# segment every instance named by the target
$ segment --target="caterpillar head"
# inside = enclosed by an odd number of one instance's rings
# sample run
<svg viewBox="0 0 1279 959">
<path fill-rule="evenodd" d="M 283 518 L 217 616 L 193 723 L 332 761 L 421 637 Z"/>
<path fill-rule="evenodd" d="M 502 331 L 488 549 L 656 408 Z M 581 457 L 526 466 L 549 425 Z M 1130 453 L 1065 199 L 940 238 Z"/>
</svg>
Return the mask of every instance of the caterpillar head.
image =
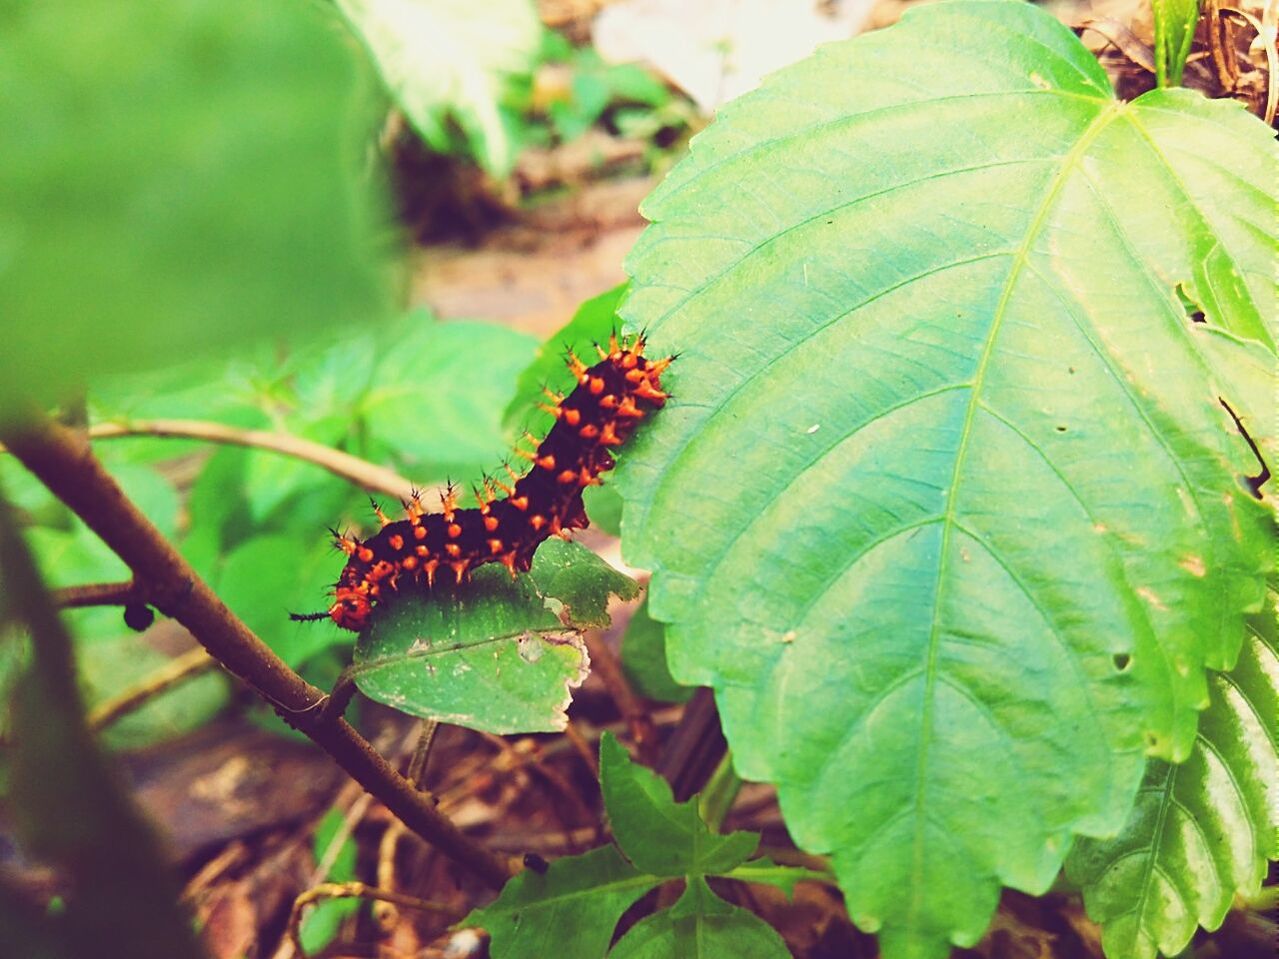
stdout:
<svg viewBox="0 0 1279 959">
<path fill-rule="evenodd" d="M 371 610 L 371 604 L 367 591 L 351 586 L 339 586 L 336 591 L 335 600 L 329 610 L 329 616 L 338 627 L 358 632 L 362 630 L 366 623 Z"/>
</svg>

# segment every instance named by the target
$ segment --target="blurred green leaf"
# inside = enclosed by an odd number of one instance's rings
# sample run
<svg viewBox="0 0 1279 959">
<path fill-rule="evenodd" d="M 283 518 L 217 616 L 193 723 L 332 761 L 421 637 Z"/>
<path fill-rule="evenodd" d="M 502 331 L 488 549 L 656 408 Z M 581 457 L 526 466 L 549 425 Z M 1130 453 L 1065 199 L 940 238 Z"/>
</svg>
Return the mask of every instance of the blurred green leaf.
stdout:
<svg viewBox="0 0 1279 959">
<path fill-rule="evenodd" d="M 383 605 L 356 643 L 352 672 L 357 686 L 366 696 L 405 712 L 496 733 L 563 730 L 571 694 L 589 672 L 585 648 L 577 634 L 583 627 L 606 625 L 608 595 L 633 596 L 638 587 L 583 547 L 553 538 L 540 546 L 530 572 L 513 579 L 496 563 L 477 569 L 471 582 L 456 593 L 441 585 L 428 594 L 405 593 Z"/>
<path fill-rule="evenodd" d="M 45 919 L 55 930 L 52 935 L 68 943 L 70 955 L 100 955 L 104 944 L 130 959 L 194 959 L 201 955 L 187 918 L 177 906 L 178 888 L 165 866 L 160 844 L 128 796 L 121 781 L 86 728 L 75 677 L 71 641 L 39 579 L 7 504 L 0 498 L 0 642 L 12 644 L 20 631 L 32 636 L 30 663 L 22 680 L 14 684 L 9 705 L 11 737 L 5 749 L 13 770 L 8 802 L 16 832 L 27 855 L 42 858 L 64 870 L 72 890 L 63 913 Z"/>
<path fill-rule="evenodd" d="M 541 44 L 541 25 L 530 0 L 489 0 L 485 3 L 463 4 L 448 0 L 338 0 L 338 5 L 369 50 L 392 97 L 427 144 L 440 153 L 453 147 L 448 121 L 455 121 L 465 133 L 471 152 L 485 169 L 499 178 L 511 172 L 516 151 L 500 111 L 507 84 L 530 72 Z"/>
<path fill-rule="evenodd" d="M 370 432 L 380 447 L 394 452 L 419 479 L 477 479 L 480 470 L 489 470 L 510 451 L 510 440 L 501 425 L 501 411 L 508 402 L 519 371 L 525 368 L 534 354 L 536 340 L 526 334 L 492 324 L 468 322 L 434 323 L 421 314 L 412 314 L 392 328 L 399 334 L 378 363 L 374 385 L 361 408 Z"/>
<path fill-rule="evenodd" d="M 0 332 L 9 362 L 0 378 L 0 416 L 24 402 L 54 400 L 107 372 L 164 366 L 273 333 L 312 333 L 323 324 L 378 315 L 384 302 L 382 268 L 374 255 L 382 206 L 355 177 L 373 118 L 362 96 L 360 66 L 323 5 L 291 0 L 262 4 L 247 0 L 150 0 L 91 7 L 76 0 L 7 4 L 0 28 L 0 141 Z"/>
<path fill-rule="evenodd" d="M 360 910 L 362 901 L 353 897 L 339 897 L 320 900 L 307 911 L 302 920 L 299 932 L 304 954 L 309 955 L 327 946 L 336 936 L 343 921 Z M 356 880 L 357 845 L 349 834 L 343 841 L 330 870 L 317 881 L 338 883 Z M 344 811 L 333 807 L 324 816 L 317 829 L 313 845 L 313 853 L 317 863 L 322 862 L 329 853 L 329 847 L 343 825 L 345 817 Z"/>
<path fill-rule="evenodd" d="M 65 522 L 66 528 L 42 525 L 31 527 L 27 535 L 28 542 L 49 585 L 57 588 L 130 578 L 130 572 L 125 564 L 80 520 L 55 501 L 48 490 L 32 488 L 30 502 L 47 501 L 52 508 L 45 516 Z M 153 469 L 143 466 L 116 465 L 109 454 L 105 459 L 109 469 L 126 494 L 164 535 L 172 538 L 176 529 L 179 504 L 177 494 L 172 484 Z"/>
<path fill-rule="evenodd" d="M 679 684 L 671 675 L 666 660 L 666 625 L 652 618 L 648 610 L 648 600 L 646 596 L 631 618 L 622 640 L 621 649 L 622 664 L 628 680 L 643 696 L 662 702 L 683 703 L 693 695 L 694 687 Z"/>
<path fill-rule="evenodd" d="M 187 680 L 147 701 L 110 725 L 102 734 L 103 742 L 112 749 L 136 749 L 184 734 L 201 726 L 225 707 L 231 697 L 227 676 L 217 672 L 210 672 Z M 92 708 L 167 665 L 171 659 L 148 644 L 141 633 L 121 633 L 103 639 L 77 643 L 76 653 L 78 672 L 83 682 L 88 706 Z M 118 610 L 112 610 L 118 629 L 124 629 Z"/>
<path fill-rule="evenodd" d="M 312 623 L 298 623 L 289 620 L 289 612 L 308 612 L 327 608 L 329 600 L 325 591 L 341 568 L 343 556 L 332 548 L 329 538 L 318 531 L 310 541 L 299 542 L 296 537 L 274 534 L 255 537 L 234 548 L 226 557 L 215 586 L 219 597 L 291 667 L 295 667 L 325 647 L 349 641 L 349 635 L 341 632 L 326 620 Z"/>
<path fill-rule="evenodd" d="M 623 853 L 640 871 L 671 878 L 728 872 L 746 861 L 759 844 L 759 834 L 741 831 L 725 834 L 713 833 L 700 817 L 695 800 L 675 804 L 669 783 L 648 769 L 632 762 L 626 750 L 611 733 L 606 731 L 600 741 L 600 784 L 613 834 Z"/>
<path fill-rule="evenodd" d="M 674 905 L 645 918 L 635 925 L 608 954 L 610 959 L 667 959 L 678 956 L 682 959 L 787 959 L 790 954 L 778 933 L 764 921 L 747 910 L 731 905 L 713 893 L 700 876 L 689 880 L 684 893 Z"/>
<path fill-rule="evenodd" d="M 482 927 L 490 933 L 492 959 L 599 959 L 606 951 L 619 918 L 637 899 L 662 880 L 641 874 L 611 844 L 580 856 L 563 858 L 551 863 L 543 874 L 527 869 L 509 881 L 493 904 L 470 913 L 460 925 Z"/>
<path fill-rule="evenodd" d="M 562 141 L 568 142 L 577 138 L 598 121 L 610 107 L 615 106 L 625 109 L 627 104 L 640 104 L 648 112 L 669 102 L 672 97 L 665 85 L 647 69 L 635 63 L 606 64 L 592 47 L 583 47 L 574 50 L 567 60 L 571 67 L 571 98 L 550 104 L 549 114 Z"/>
</svg>

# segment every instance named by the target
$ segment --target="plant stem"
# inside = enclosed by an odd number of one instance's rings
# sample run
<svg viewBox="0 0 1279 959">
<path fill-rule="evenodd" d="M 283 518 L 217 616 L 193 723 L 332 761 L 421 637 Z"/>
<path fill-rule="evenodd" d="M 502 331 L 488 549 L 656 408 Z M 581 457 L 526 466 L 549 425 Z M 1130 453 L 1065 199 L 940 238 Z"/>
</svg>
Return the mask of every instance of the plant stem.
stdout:
<svg viewBox="0 0 1279 959">
<path fill-rule="evenodd" d="M 88 714 L 86 721 L 90 729 L 101 730 L 156 696 L 189 678 L 200 675 L 216 666 L 217 662 L 202 646 L 174 658 L 162 667 L 146 676 L 139 682 L 95 706 Z"/>
<path fill-rule="evenodd" d="M 731 752 L 726 752 L 700 793 L 699 804 L 699 815 L 712 831 L 719 831 L 744 782 L 733 769 Z"/>
<path fill-rule="evenodd" d="M 86 439 L 40 414 L 20 426 L 6 429 L 5 439 L 10 451 L 85 523 L 130 567 L 136 578 L 147 584 L 148 599 L 158 610 L 185 626 L 212 656 L 271 703 L 284 720 L 312 739 L 360 784 L 427 841 L 494 888 L 500 888 L 511 874 L 505 862 L 466 836 L 436 810 L 431 801 L 394 770 L 353 727 L 339 718 L 324 723 L 325 694 L 295 673 L 220 600 L 181 555 L 127 497 L 94 455 Z"/>
<path fill-rule="evenodd" d="M 125 606 L 142 599 L 141 591 L 133 580 L 109 583 L 95 583 L 52 590 L 51 595 L 54 604 L 60 608 L 76 608 L 102 606 Z"/>
<path fill-rule="evenodd" d="M 145 436 L 159 438 L 178 438 L 241 446 L 271 451 L 312 463 L 370 492 L 379 492 L 406 500 L 415 489 L 413 484 L 393 471 L 315 442 L 286 434 L 267 431 L 243 429 L 206 421 L 171 419 L 97 423 L 87 431 L 89 439 L 105 439 Z"/>
</svg>

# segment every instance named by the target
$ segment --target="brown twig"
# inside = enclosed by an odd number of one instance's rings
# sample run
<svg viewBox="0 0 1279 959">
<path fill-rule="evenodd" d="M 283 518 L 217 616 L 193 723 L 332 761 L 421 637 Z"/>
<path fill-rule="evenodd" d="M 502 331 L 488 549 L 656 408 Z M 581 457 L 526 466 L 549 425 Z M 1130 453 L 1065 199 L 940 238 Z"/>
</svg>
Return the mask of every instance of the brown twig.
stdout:
<svg viewBox="0 0 1279 959">
<path fill-rule="evenodd" d="M 507 863 L 462 833 L 343 719 L 321 722 L 326 695 L 300 677 L 220 601 L 189 564 L 137 508 L 98 461 L 84 437 L 39 415 L 21 427 L 10 427 L 5 437 L 9 450 L 111 548 L 148 587 L 148 599 L 158 610 L 185 626 L 215 659 L 273 704 L 283 719 L 317 743 L 351 776 L 429 843 L 494 888 L 500 888 L 512 872 Z"/>
<path fill-rule="evenodd" d="M 52 590 L 51 595 L 56 606 L 60 608 L 77 608 L 103 606 L 126 606 L 132 603 L 143 601 L 143 591 L 134 580 L 120 582 L 97 583 Z"/>
<path fill-rule="evenodd" d="M 565 737 L 569 744 L 578 754 L 594 780 L 599 781 L 599 771 L 597 759 L 597 747 L 592 747 L 577 725 L 571 720 L 566 723 L 564 731 Z"/>
<path fill-rule="evenodd" d="M 425 774 L 431 750 L 439 724 L 435 719 L 426 719 L 421 722 L 421 726 L 406 773 L 406 778 L 418 789 L 425 790 Z"/>
<path fill-rule="evenodd" d="M 132 686 L 98 704 L 88 713 L 87 722 L 90 729 L 101 730 L 154 697 L 182 682 L 212 669 L 218 664 L 203 647 L 197 647 L 173 659 Z"/>
<path fill-rule="evenodd" d="M 618 709 L 627 722 L 630 734 L 642 762 L 651 765 L 656 759 L 657 741 L 655 728 L 644 704 L 635 694 L 625 676 L 615 652 L 600 632 L 592 630 L 586 633 L 585 638 L 593 669 L 601 679 Z"/>
<path fill-rule="evenodd" d="M 140 437 L 192 439 L 215 443 L 241 446 L 270 451 L 315 464 L 342 478 L 371 492 L 379 492 L 402 499 L 408 499 L 414 490 L 413 484 L 393 471 L 324 445 L 287 434 L 268 431 L 244 429 L 207 421 L 172 419 L 156 419 L 98 423 L 88 430 L 89 439 L 104 439 Z"/>
<path fill-rule="evenodd" d="M 406 831 L 402 823 L 397 820 L 389 823 L 381 838 L 379 844 L 376 877 L 378 888 L 394 892 L 397 885 L 396 872 L 396 855 L 400 838 L 405 835 Z M 374 904 L 371 910 L 375 921 L 384 933 L 389 933 L 399 923 L 399 911 L 395 904 L 381 899 Z"/>
<path fill-rule="evenodd" d="M 364 883 L 356 881 L 343 883 L 325 883 L 306 890 L 295 899 L 288 926 L 289 937 L 298 953 L 305 954 L 300 939 L 302 910 L 308 905 L 321 899 L 354 897 L 394 903 L 398 906 L 425 911 L 447 916 L 451 919 L 461 918 L 460 911 L 450 906 L 391 891 L 369 886 Z"/>
</svg>

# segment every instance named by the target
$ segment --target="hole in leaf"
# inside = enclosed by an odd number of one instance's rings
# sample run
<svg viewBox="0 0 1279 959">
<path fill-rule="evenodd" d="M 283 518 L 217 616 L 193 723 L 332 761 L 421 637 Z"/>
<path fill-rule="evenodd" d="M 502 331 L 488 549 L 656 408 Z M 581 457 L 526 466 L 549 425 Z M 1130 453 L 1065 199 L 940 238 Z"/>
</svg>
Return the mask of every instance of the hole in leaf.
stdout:
<svg viewBox="0 0 1279 959">
<path fill-rule="evenodd" d="M 1056 431 L 1060 433 L 1064 433 L 1068 431 L 1067 427 L 1063 425 L 1059 425 L 1055 427 Z"/>
<path fill-rule="evenodd" d="M 1113 655 L 1113 662 L 1116 670 L 1122 672 L 1127 670 L 1131 663 L 1131 658 L 1129 654 L 1123 653 L 1118 653 Z"/>
</svg>

